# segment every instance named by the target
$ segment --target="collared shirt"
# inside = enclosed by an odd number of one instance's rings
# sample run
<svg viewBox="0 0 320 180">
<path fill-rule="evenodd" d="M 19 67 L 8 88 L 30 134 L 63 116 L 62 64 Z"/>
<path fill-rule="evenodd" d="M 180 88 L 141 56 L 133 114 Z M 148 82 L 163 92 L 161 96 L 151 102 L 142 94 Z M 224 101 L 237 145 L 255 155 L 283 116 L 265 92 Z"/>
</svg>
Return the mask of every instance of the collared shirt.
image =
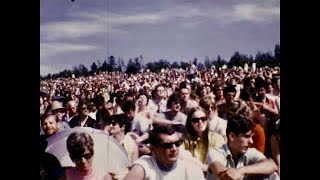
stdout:
<svg viewBox="0 0 320 180">
<path fill-rule="evenodd" d="M 219 162 L 224 166 L 228 168 L 238 168 L 257 163 L 257 162 L 266 158 L 265 155 L 260 152 L 254 148 L 249 148 L 246 153 L 239 158 L 237 164 L 233 161 L 232 155 L 229 148 L 227 144 L 224 144 L 224 145 L 218 148 L 210 148 L 208 152 L 208 164 L 215 162 L 215 161 Z M 207 179 L 214 180 L 219 179 L 213 173 L 209 172 L 208 175 Z M 246 180 L 247 179 L 246 175 L 242 180 Z"/>
</svg>

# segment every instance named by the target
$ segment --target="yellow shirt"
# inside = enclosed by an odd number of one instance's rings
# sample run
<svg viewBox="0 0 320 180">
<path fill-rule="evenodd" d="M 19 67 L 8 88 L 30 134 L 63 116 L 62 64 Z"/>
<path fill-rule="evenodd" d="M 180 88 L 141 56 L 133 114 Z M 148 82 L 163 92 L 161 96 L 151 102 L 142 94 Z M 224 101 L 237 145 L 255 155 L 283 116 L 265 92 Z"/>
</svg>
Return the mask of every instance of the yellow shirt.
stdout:
<svg viewBox="0 0 320 180">
<path fill-rule="evenodd" d="M 222 135 L 218 134 L 214 132 L 209 132 L 208 135 L 208 147 L 206 150 L 201 138 L 199 138 L 195 141 L 191 140 L 188 135 L 184 141 L 183 145 L 186 150 L 190 151 L 193 156 L 200 160 L 203 164 L 207 164 L 207 153 L 209 148 L 220 147 L 224 144 L 225 144 L 225 141 Z"/>
</svg>

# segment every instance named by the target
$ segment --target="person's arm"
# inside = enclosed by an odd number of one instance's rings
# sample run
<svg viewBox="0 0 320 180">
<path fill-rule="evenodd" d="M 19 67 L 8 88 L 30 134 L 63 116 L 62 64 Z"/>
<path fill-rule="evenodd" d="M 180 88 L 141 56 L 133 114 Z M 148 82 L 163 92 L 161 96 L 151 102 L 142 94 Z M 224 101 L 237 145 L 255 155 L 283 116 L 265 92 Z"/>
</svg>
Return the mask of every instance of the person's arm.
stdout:
<svg viewBox="0 0 320 180">
<path fill-rule="evenodd" d="M 148 139 L 149 137 L 149 133 L 147 132 L 143 133 L 142 135 L 135 139 L 135 141 L 138 145 L 139 144 L 144 141 Z"/>
<path fill-rule="evenodd" d="M 209 168 L 217 178 L 218 177 L 220 176 L 218 175 L 224 172 L 230 168 L 225 167 L 224 162 L 226 161 L 226 157 L 224 157 L 223 153 L 219 151 L 219 148 L 209 148 L 208 153 L 208 160 Z"/>
<path fill-rule="evenodd" d="M 256 105 L 262 109 L 263 109 L 269 112 L 275 114 L 273 115 L 278 115 L 278 110 L 275 108 L 274 103 L 275 102 L 271 101 L 269 102 L 273 104 L 271 106 L 264 104 L 260 102 L 255 102 L 255 106 Z"/>
<path fill-rule="evenodd" d="M 171 121 L 166 119 L 165 119 L 155 116 L 153 119 L 153 123 L 155 123 L 161 125 L 172 125 L 183 124 L 180 122 Z"/>
<path fill-rule="evenodd" d="M 128 174 L 125 176 L 124 180 L 143 180 L 145 175 L 145 172 L 142 166 L 137 164 L 135 164 L 130 170 Z"/>
<path fill-rule="evenodd" d="M 133 149 L 131 156 L 131 163 L 132 163 L 139 158 L 139 154 L 138 145 L 135 143 L 134 142 Z"/>
<path fill-rule="evenodd" d="M 278 111 L 278 114 L 280 114 L 280 99 L 278 96 L 275 100 L 275 105 Z"/>
<path fill-rule="evenodd" d="M 271 159 L 263 159 L 254 164 L 246 166 L 239 168 L 239 169 L 243 175 L 247 175 L 262 174 L 271 174 L 275 172 L 278 168 L 274 161 Z"/>
<path fill-rule="evenodd" d="M 280 170 L 279 166 L 280 168 L 280 148 L 277 140 L 276 135 L 272 135 L 271 138 L 271 150 L 273 159 L 276 163 L 277 164 L 279 169 L 278 172 L 278 174 Z"/>
</svg>

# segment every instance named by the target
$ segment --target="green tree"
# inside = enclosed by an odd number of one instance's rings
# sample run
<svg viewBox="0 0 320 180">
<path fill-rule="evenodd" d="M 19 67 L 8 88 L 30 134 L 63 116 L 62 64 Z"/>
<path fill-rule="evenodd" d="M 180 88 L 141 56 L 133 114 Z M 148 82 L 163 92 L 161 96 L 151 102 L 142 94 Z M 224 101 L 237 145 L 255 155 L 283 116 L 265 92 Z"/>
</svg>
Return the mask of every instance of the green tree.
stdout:
<svg viewBox="0 0 320 180">
<path fill-rule="evenodd" d="M 97 64 L 94 62 L 93 62 L 91 66 L 90 74 L 92 75 L 97 72 L 98 68 Z"/>
<path fill-rule="evenodd" d="M 208 58 L 210 57 L 206 56 L 204 62 L 205 67 L 207 68 L 211 68 L 213 64 L 213 62 Z"/>
<path fill-rule="evenodd" d="M 274 53 L 275 64 L 273 65 L 278 66 L 280 65 L 280 44 L 276 44 L 275 46 Z"/>
<path fill-rule="evenodd" d="M 180 68 L 179 63 L 176 61 L 175 61 L 171 64 L 171 68 L 176 68 L 176 69 Z"/>
</svg>

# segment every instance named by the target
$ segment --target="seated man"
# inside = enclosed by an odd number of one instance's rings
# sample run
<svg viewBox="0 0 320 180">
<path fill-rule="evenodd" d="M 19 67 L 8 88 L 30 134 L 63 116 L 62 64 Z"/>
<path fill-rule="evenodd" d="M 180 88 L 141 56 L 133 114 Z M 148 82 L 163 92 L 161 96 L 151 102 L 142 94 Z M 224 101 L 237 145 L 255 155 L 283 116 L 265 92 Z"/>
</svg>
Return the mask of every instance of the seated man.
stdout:
<svg viewBox="0 0 320 180">
<path fill-rule="evenodd" d="M 213 172 L 208 174 L 208 179 L 212 180 L 217 179 L 223 180 L 226 179 L 249 179 L 255 177 L 255 178 L 259 177 L 263 179 L 268 179 L 270 175 L 277 171 L 277 167 L 273 160 L 268 159 L 260 152 L 254 148 L 249 148 L 253 142 L 252 137 L 253 135 L 254 123 L 248 119 L 244 117 L 235 116 L 228 120 L 226 132 L 227 136 L 228 142 L 222 146 L 218 148 L 213 148 L 209 149 L 208 156 L 208 161 L 210 169 Z"/>
<path fill-rule="evenodd" d="M 143 179 L 154 180 L 158 179 L 165 180 L 175 180 L 182 179 L 186 180 L 205 179 L 201 169 L 199 167 L 179 158 L 179 149 L 178 147 L 182 144 L 182 140 L 180 140 L 178 135 L 170 125 L 162 126 L 160 125 L 153 128 L 149 135 L 150 148 L 153 156 L 144 155 L 134 162 L 129 172 L 125 178 L 125 180 L 145 180 Z"/>
</svg>

